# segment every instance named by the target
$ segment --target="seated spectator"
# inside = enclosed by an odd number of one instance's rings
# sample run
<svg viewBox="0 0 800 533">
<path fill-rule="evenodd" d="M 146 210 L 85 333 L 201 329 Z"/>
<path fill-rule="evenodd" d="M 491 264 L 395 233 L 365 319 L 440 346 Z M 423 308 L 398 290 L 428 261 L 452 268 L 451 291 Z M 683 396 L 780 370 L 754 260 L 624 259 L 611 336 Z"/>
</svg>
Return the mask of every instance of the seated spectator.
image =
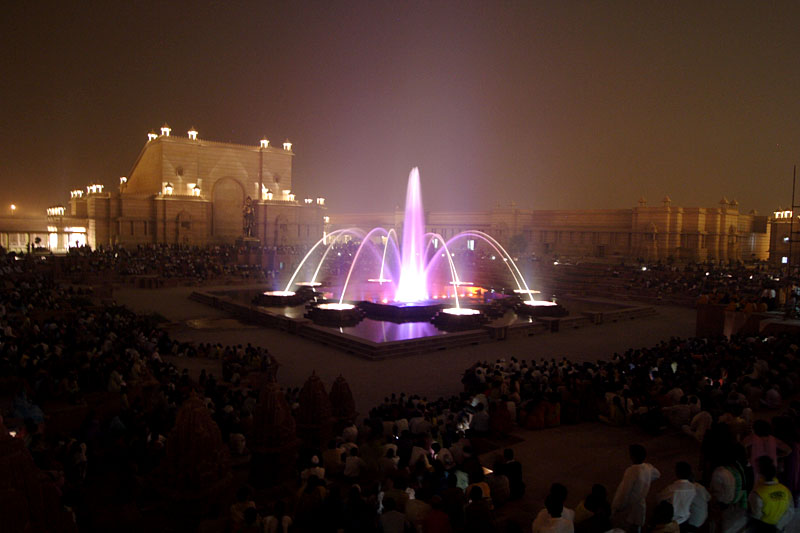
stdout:
<svg viewBox="0 0 800 533">
<path fill-rule="evenodd" d="M 521 463 L 515 459 L 513 449 L 507 447 L 503 453 L 503 462 L 496 467 L 495 471 L 504 475 L 508 478 L 510 494 L 509 497 L 512 501 L 520 498 L 524 495 L 525 489 L 525 484 L 523 480 Z"/>
<path fill-rule="evenodd" d="M 574 524 L 576 532 L 583 533 L 602 533 L 612 528 L 611 519 L 611 509 L 606 488 L 600 484 L 594 484 L 590 493 L 578 505 L 575 510 Z"/>
<path fill-rule="evenodd" d="M 464 529 L 465 533 L 484 533 L 495 530 L 495 522 L 493 512 L 482 491 L 479 486 L 473 486 L 469 492 L 469 496 L 468 503 L 464 509 Z"/>
<path fill-rule="evenodd" d="M 794 507 L 791 493 L 787 487 L 777 481 L 775 467 L 771 457 L 761 456 L 759 460 L 760 477 L 748 498 L 751 516 L 754 520 L 753 527 L 755 532 L 782 531 L 791 520 L 794 513 Z"/>
<path fill-rule="evenodd" d="M 667 501 L 660 501 L 657 505 L 653 513 L 652 522 L 651 533 L 679 533 L 680 531 L 679 525 L 673 519 L 674 510 L 672 505 Z"/>
<path fill-rule="evenodd" d="M 382 533 L 408 533 L 411 527 L 411 523 L 407 519 L 405 514 L 397 510 L 397 505 L 394 499 L 390 497 L 384 497 L 383 504 L 384 510 L 380 517 L 379 521 Z"/>
<path fill-rule="evenodd" d="M 255 510 L 256 504 L 250 497 L 250 490 L 246 487 L 241 487 L 236 494 L 236 502 L 230 506 L 230 518 L 231 530 L 236 531 L 243 526 L 245 517 L 244 514 L 246 510 L 251 508 Z"/>
<path fill-rule="evenodd" d="M 696 496 L 697 490 L 691 479 L 691 466 L 683 461 L 676 463 L 675 472 L 677 480 L 665 487 L 658 496 L 661 501 L 667 501 L 672 505 L 674 513 L 673 519 L 679 526 L 686 522 L 690 516 L 690 507 Z"/>
<path fill-rule="evenodd" d="M 272 514 L 266 517 L 263 521 L 263 533 L 288 533 L 290 528 L 292 525 L 292 519 L 286 512 L 286 507 L 283 500 L 279 500 L 274 504 Z"/>
<path fill-rule="evenodd" d="M 345 462 L 344 472 L 344 476 L 352 480 L 358 479 L 366 467 L 366 463 L 359 455 L 359 449 L 355 447 L 350 449 L 350 453 Z"/>
<path fill-rule="evenodd" d="M 573 521 L 563 515 L 563 502 L 558 495 L 552 492 L 545 498 L 545 508 L 540 511 L 533 522 L 531 528 L 532 533 L 574 533 L 574 528 Z"/>
</svg>

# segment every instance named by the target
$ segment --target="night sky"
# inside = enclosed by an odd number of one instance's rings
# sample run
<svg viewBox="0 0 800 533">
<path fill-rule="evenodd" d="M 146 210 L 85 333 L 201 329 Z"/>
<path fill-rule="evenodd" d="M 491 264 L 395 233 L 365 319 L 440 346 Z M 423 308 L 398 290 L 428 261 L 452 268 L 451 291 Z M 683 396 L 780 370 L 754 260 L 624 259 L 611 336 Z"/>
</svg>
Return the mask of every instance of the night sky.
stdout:
<svg viewBox="0 0 800 533">
<path fill-rule="evenodd" d="M 321 1 L 184 3 L 178 2 L 6 2 L 0 20 L 0 197 L 4 216 L 13 201 L 24 212 L 42 214 L 44 206 L 67 203 L 69 190 L 97 181 L 116 189 L 119 176 L 128 174 L 150 131 L 167 122 L 179 136 L 195 125 L 201 138 L 256 145 L 263 134 L 278 146 L 288 137 L 295 149 L 294 179 L 297 196 L 325 196 L 331 213 L 388 210 L 402 204 L 408 171 L 420 166 L 426 208 L 437 210 L 478 209 L 512 201 L 524 209 L 634 207 L 642 194 L 654 206 L 668 193 L 674 205 L 715 207 L 723 195 L 763 214 L 790 203 L 792 166 L 800 161 L 800 2 L 494 2 Z"/>
</svg>

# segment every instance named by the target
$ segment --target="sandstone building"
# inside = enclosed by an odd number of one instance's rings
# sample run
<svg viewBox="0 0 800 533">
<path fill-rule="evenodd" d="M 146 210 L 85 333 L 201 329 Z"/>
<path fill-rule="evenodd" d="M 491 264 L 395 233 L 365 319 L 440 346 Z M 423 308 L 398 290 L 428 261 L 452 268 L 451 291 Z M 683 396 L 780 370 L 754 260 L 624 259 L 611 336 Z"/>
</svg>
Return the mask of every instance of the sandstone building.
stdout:
<svg viewBox="0 0 800 533">
<path fill-rule="evenodd" d="M 109 192 L 97 184 L 71 191 L 68 206 L 55 206 L 48 209 L 49 248 L 61 249 L 76 244 L 87 244 L 93 247 L 113 245 L 134 246 L 140 244 L 163 243 L 189 245 L 232 244 L 238 241 L 265 246 L 302 246 L 315 242 L 323 235 L 324 198 L 297 199 L 292 191 L 292 161 L 294 154 L 288 141 L 281 147 L 272 146 L 266 138 L 256 146 L 210 141 L 198 137 L 198 132 L 192 128 L 185 136 L 171 135 L 171 129 L 165 125 L 159 135 L 151 132 L 128 177 L 120 178 L 119 191 Z"/>
<path fill-rule="evenodd" d="M 479 230 L 491 235 L 517 254 L 532 253 L 539 257 L 581 259 L 587 261 L 628 261 L 667 262 L 708 261 L 717 262 L 766 260 L 769 254 L 770 228 L 767 216 L 741 213 L 737 202 L 723 198 L 717 207 L 675 207 L 667 196 L 658 206 L 649 206 L 643 198 L 637 207 L 626 209 L 559 210 L 529 210 L 511 206 L 497 206 L 490 210 L 477 212 L 430 212 L 426 214 L 426 231 L 438 233 L 446 240 L 467 229 Z M 331 215 L 330 230 L 355 226 L 365 228 L 376 226 L 402 228 L 403 211 L 393 213 L 360 215 L 351 214 Z"/>
</svg>

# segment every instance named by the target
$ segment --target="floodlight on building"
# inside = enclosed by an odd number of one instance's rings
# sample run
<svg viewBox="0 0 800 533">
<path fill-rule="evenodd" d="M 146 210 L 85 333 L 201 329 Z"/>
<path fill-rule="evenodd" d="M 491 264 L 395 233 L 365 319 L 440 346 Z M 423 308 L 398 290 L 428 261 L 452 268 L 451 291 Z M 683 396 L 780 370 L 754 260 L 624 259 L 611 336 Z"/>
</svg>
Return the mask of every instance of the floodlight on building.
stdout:
<svg viewBox="0 0 800 533">
<path fill-rule="evenodd" d="M 79 189 L 74 190 L 70 191 L 70 194 L 71 198 L 81 198 L 83 195 L 83 190 Z"/>
<path fill-rule="evenodd" d="M 268 148 L 269 146 L 269 140 L 265 137 L 263 137 L 260 141 L 260 147 L 263 148 Z"/>
<path fill-rule="evenodd" d="M 330 222 L 330 217 L 328 216 L 324 216 L 323 219 L 324 224 L 329 224 Z"/>
<path fill-rule="evenodd" d="M 283 144 L 283 149 L 286 151 L 291 151 L 292 147 L 292 143 L 287 139 L 286 139 Z"/>
<path fill-rule="evenodd" d="M 17 208 L 18 207 L 14 204 L 12 204 L 11 203 L 10 208 L 12 215 L 14 214 Z"/>
<path fill-rule="evenodd" d="M 195 184 L 191 186 L 191 190 L 192 196 L 199 197 L 201 194 L 201 190 L 199 186 L 200 185 Z"/>
<path fill-rule="evenodd" d="M 198 131 L 193 127 L 192 127 L 187 133 L 190 140 L 197 140 Z"/>
<path fill-rule="evenodd" d="M 173 184 L 172 184 L 168 182 L 164 184 L 164 193 L 167 195 L 172 195 L 174 188 Z"/>
<path fill-rule="evenodd" d="M 152 130 L 147 134 L 148 140 L 148 142 L 157 139 L 158 135 Z"/>
<path fill-rule="evenodd" d="M 171 128 L 165 123 L 161 128 L 161 135 L 164 136 L 170 136 Z"/>
<path fill-rule="evenodd" d="M 127 182 L 127 177 L 125 176 L 121 176 L 120 179 L 120 185 L 125 185 Z"/>
<path fill-rule="evenodd" d="M 791 219 L 793 215 L 793 214 L 792 210 L 782 210 L 778 211 L 775 211 L 773 216 L 777 219 Z"/>
<path fill-rule="evenodd" d="M 87 194 L 98 194 L 103 192 L 103 187 L 105 187 L 101 184 L 92 184 L 88 186 L 87 187 Z"/>
<path fill-rule="evenodd" d="M 272 200 L 274 195 L 273 196 L 273 192 L 269 190 L 268 189 L 264 195 L 264 199 L 267 200 Z"/>
<path fill-rule="evenodd" d="M 55 206 L 47 208 L 47 215 L 52 217 L 59 216 L 64 216 L 65 212 L 65 208 L 62 206 Z"/>
<path fill-rule="evenodd" d="M 323 206 L 325 203 L 325 198 L 321 197 L 317 197 L 319 198 L 316 198 L 316 203 L 321 206 Z"/>
<path fill-rule="evenodd" d="M 313 199 L 309 198 L 305 198 L 304 200 L 305 204 L 311 204 L 313 203 Z"/>
</svg>

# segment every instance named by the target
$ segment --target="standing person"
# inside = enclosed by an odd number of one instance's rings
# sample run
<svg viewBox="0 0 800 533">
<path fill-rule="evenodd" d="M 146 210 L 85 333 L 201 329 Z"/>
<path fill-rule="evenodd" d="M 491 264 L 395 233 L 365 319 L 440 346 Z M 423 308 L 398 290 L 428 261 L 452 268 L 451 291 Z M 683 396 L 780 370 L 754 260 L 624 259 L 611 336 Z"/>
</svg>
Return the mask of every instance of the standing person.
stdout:
<svg viewBox="0 0 800 533">
<path fill-rule="evenodd" d="M 627 531 L 638 533 L 645 522 L 646 508 L 646 499 L 651 483 L 660 478 L 660 472 L 653 465 L 643 462 L 646 458 L 646 450 L 641 444 L 634 444 L 629 447 L 629 452 L 632 464 L 625 471 L 612 501 L 612 512 L 620 526 Z"/>
<path fill-rule="evenodd" d="M 784 527 L 790 522 L 794 512 L 791 492 L 787 487 L 777 481 L 776 474 L 776 469 L 769 456 L 763 456 L 758 459 L 758 465 L 760 476 L 748 499 L 751 515 L 751 530 L 755 533 L 772 533 L 783 531 Z"/>
<path fill-rule="evenodd" d="M 758 480 L 760 472 L 758 459 L 762 456 L 768 456 L 771 460 L 772 464 L 777 468 L 777 458 L 789 455 L 792 451 L 790 447 L 782 441 L 776 438 L 772 433 L 772 428 L 769 422 L 762 420 L 758 420 L 753 423 L 753 433 L 744 438 L 742 442 L 748 453 L 749 462 L 753 469 L 753 474 L 754 484 Z"/>
</svg>

